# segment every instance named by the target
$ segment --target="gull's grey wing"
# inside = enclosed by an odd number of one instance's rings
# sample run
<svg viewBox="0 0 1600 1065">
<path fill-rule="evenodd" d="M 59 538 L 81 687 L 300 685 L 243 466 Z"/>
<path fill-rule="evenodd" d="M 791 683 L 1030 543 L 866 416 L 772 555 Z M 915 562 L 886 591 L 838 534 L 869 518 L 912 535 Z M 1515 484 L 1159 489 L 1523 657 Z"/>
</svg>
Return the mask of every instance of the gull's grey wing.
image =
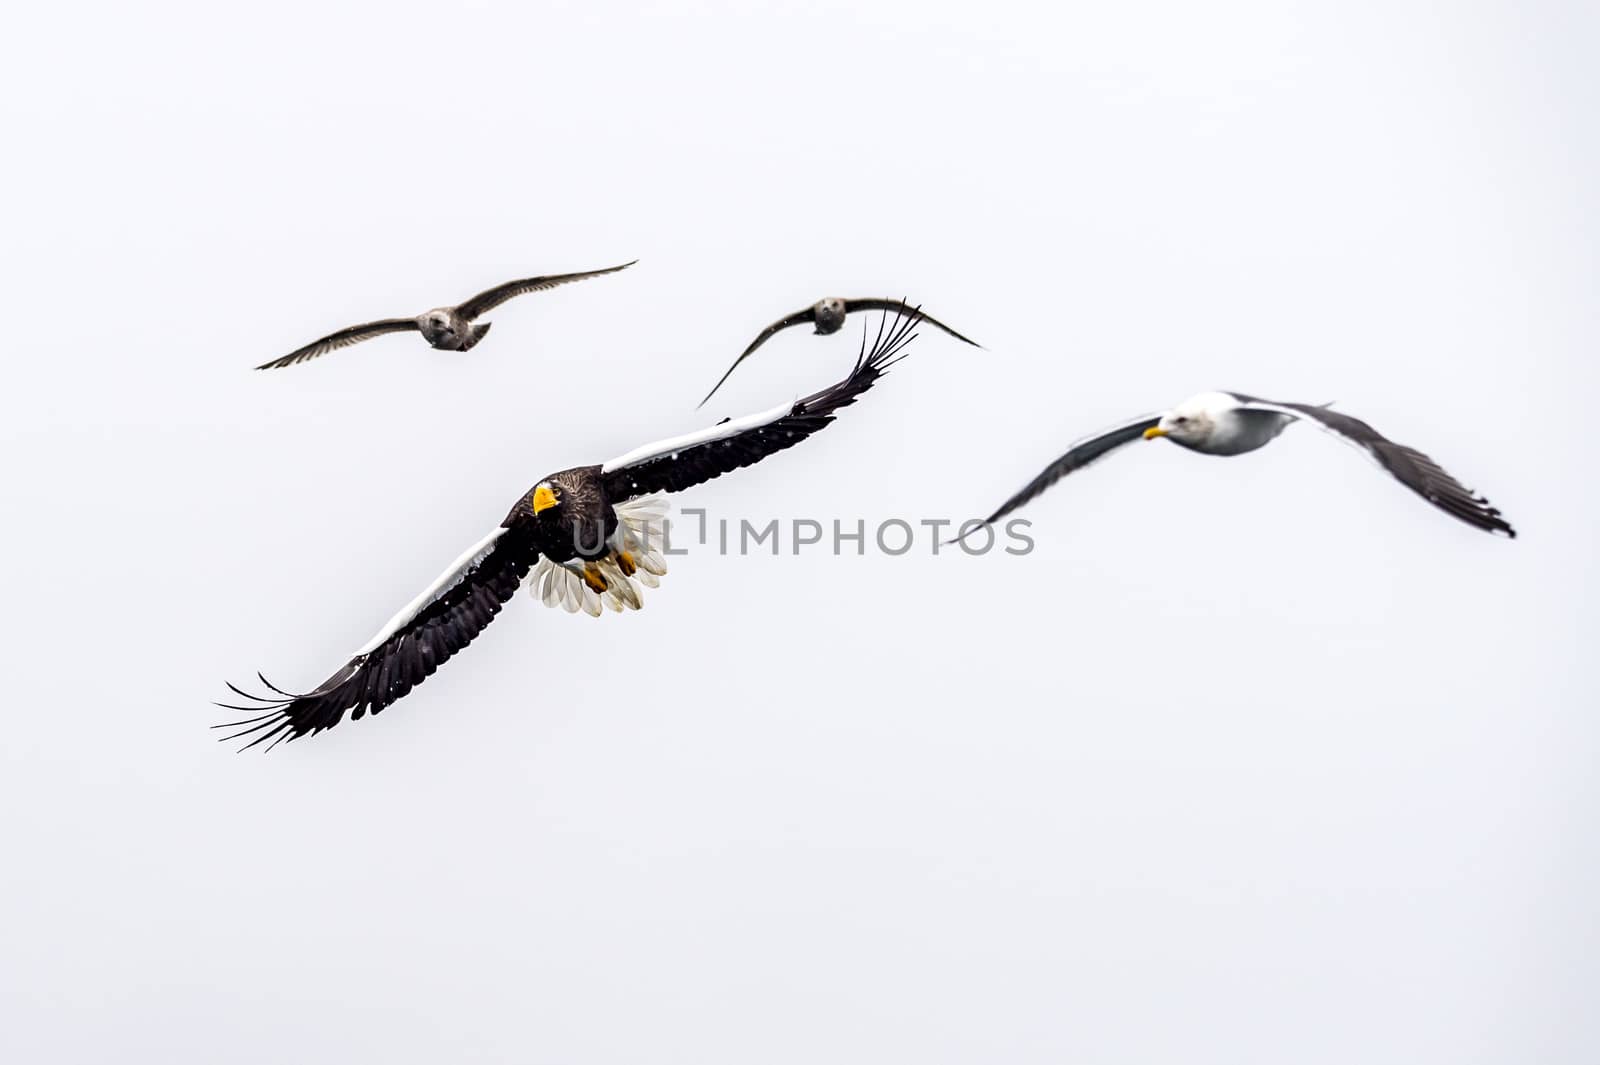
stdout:
<svg viewBox="0 0 1600 1065">
<path fill-rule="evenodd" d="M 1268 411 L 1305 419 L 1366 453 L 1403 485 L 1448 514 L 1479 529 L 1515 537 L 1515 530 L 1487 500 L 1462 484 L 1424 453 L 1390 440 L 1361 420 L 1323 406 L 1277 402 L 1233 393 L 1243 409 Z"/>
<path fill-rule="evenodd" d="M 790 327 L 815 320 L 814 307 L 808 307 L 800 311 L 795 312 L 773 323 L 764 329 L 737 358 L 714 387 L 696 407 L 701 407 L 709 400 L 740 364 L 776 333 Z M 897 305 L 893 309 L 901 313 L 911 313 L 911 309 Z"/>
<path fill-rule="evenodd" d="M 456 310 L 461 316 L 470 320 L 482 315 L 514 297 L 531 292 L 550 289 L 564 284 L 620 271 L 634 264 L 639 260 L 634 260 L 627 263 L 603 269 L 528 278 L 507 282 L 482 292 L 459 305 Z"/>
<path fill-rule="evenodd" d="M 414 318 L 397 318 L 376 321 L 350 327 L 325 336 L 286 355 L 256 367 L 256 369 L 282 368 L 315 358 L 332 351 L 353 345 L 383 334 L 406 331 L 419 331 L 420 327 Z"/>
<path fill-rule="evenodd" d="M 1145 415 L 1074 443 L 1067 452 L 1050 464 L 1023 488 L 1007 500 L 985 520 L 984 524 L 992 524 L 1034 499 L 1065 476 L 1090 464 L 1116 449 L 1141 439 L 1146 430 L 1159 424 L 1160 414 Z"/>
<path fill-rule="evenodd" d="M 908 314 L 911 309 L 901 300 L 866 298 L 864 299 L 849 299 L 845 301 L 846 313 L 863 310 L 895 311 Z M 922 313 L 921 320 L 938 328 L 954 338 L 973 346 L 983 348 L 981 345 L 927 314 Z"/>
</svg>

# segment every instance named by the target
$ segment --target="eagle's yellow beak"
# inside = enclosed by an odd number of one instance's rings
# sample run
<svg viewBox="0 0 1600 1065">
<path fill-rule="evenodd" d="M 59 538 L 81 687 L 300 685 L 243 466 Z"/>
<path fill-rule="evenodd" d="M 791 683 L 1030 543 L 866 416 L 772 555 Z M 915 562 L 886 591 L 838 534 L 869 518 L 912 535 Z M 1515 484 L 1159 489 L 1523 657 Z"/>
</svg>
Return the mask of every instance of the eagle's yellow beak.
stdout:
<svg viewBox="0 0 1600 1065">
<path fill-rule="evenodd" d="M 545 486 L 538 486 L 534 492 L 532 504 L 533 511 L 536 515 L 557 505 L 558 501 L 556 495 L 553 490 Z"/>
<path fill-rule="evenodd" d="M 1143 434 L 1144 440 L 1149 440 L 1169 435 L 1167 431 L 1158 425 L 1148 428 Z"/>
</svg>

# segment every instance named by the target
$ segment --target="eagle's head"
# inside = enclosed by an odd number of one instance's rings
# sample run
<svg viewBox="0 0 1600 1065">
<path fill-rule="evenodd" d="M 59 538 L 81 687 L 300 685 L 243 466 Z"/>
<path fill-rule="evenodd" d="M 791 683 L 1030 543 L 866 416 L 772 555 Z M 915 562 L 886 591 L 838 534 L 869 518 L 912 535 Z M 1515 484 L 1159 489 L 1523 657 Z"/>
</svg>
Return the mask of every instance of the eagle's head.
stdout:
<svg viewBox="0 0 1600 1065">
<path fill-rule="evenodd" d="M 536 517 L 544 514 L 548 511 L 559 508 L 561 504 L 560 490 L 546 480 L 535 486 L 531 496 L 531 509 Z"/>
</svg>

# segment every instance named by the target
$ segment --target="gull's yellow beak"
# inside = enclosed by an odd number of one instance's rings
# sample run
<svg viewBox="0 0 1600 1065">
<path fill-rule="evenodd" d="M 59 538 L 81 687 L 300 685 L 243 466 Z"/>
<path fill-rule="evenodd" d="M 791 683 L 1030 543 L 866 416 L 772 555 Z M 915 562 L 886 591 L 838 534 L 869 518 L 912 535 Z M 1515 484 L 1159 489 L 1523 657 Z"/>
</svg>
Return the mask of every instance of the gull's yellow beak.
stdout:
<svg viewBox="0 0 1600 1065">
<path fill-rule="evenodd" d="M 556 495 L 552 489 L 542 485 L 537 487 L 533 495 L 532 508 L 536 515 L 557 505 L 558 501 Z"/>
<path fill-rule="evenodd" d="M 1150 440 L 1168 435 L 1168 431 L 1158 426 L 1149 427 L 1143 434 L 1144 440 Z"/>
</svg>

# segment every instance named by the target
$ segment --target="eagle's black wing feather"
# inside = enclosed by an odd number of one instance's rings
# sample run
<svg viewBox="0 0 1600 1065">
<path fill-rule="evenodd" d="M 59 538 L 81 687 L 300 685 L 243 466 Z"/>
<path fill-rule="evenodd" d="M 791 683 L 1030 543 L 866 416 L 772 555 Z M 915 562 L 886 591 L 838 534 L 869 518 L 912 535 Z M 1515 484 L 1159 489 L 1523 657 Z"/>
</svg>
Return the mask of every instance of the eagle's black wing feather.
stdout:
<svg viewBox="0 0 1600 1065">
<path fill-rule="evenodd" d="M 248 739 L 243 749 L 265 743 L 269 746 L 335 727 L 348 712 L 353 720 L 380 711 L 406 695 L 446 661 L 469 644 L 497 615 L 539 557 L 529 522 L 512 520 L 487 551 L 371 652 L 354 657 L 313 691 L 298 695 L 285 692 L 258 674 L 269 695 L 254 695 L 230 683 L 228 687 L 254 705 L 218 705 L 255 716 L 213 727 L 233 730 L 223 740 Z"/>
<path fill-rule="evenodd" d="M 912 331 L 921 319 L 914 310 L 907 315 L 896 314 L 891 322 L 886 314 L 869 352 L 865 332 L 861 353 L 851 373 L 840 382 L 795 402 L 789 410 L 767 421 L 718 436 L 714 429 L 700 435 L 707 438 L 634 458 L 619 465 L 607 464 L 603 472 L 606 494 L 613 503 L 655 492 L 676 492 L 760 461 L 800 442 L 829 424 L 839 409 L 852 403 L 905 355 L 905 348 L 917 335 Z"/>
</svg>

